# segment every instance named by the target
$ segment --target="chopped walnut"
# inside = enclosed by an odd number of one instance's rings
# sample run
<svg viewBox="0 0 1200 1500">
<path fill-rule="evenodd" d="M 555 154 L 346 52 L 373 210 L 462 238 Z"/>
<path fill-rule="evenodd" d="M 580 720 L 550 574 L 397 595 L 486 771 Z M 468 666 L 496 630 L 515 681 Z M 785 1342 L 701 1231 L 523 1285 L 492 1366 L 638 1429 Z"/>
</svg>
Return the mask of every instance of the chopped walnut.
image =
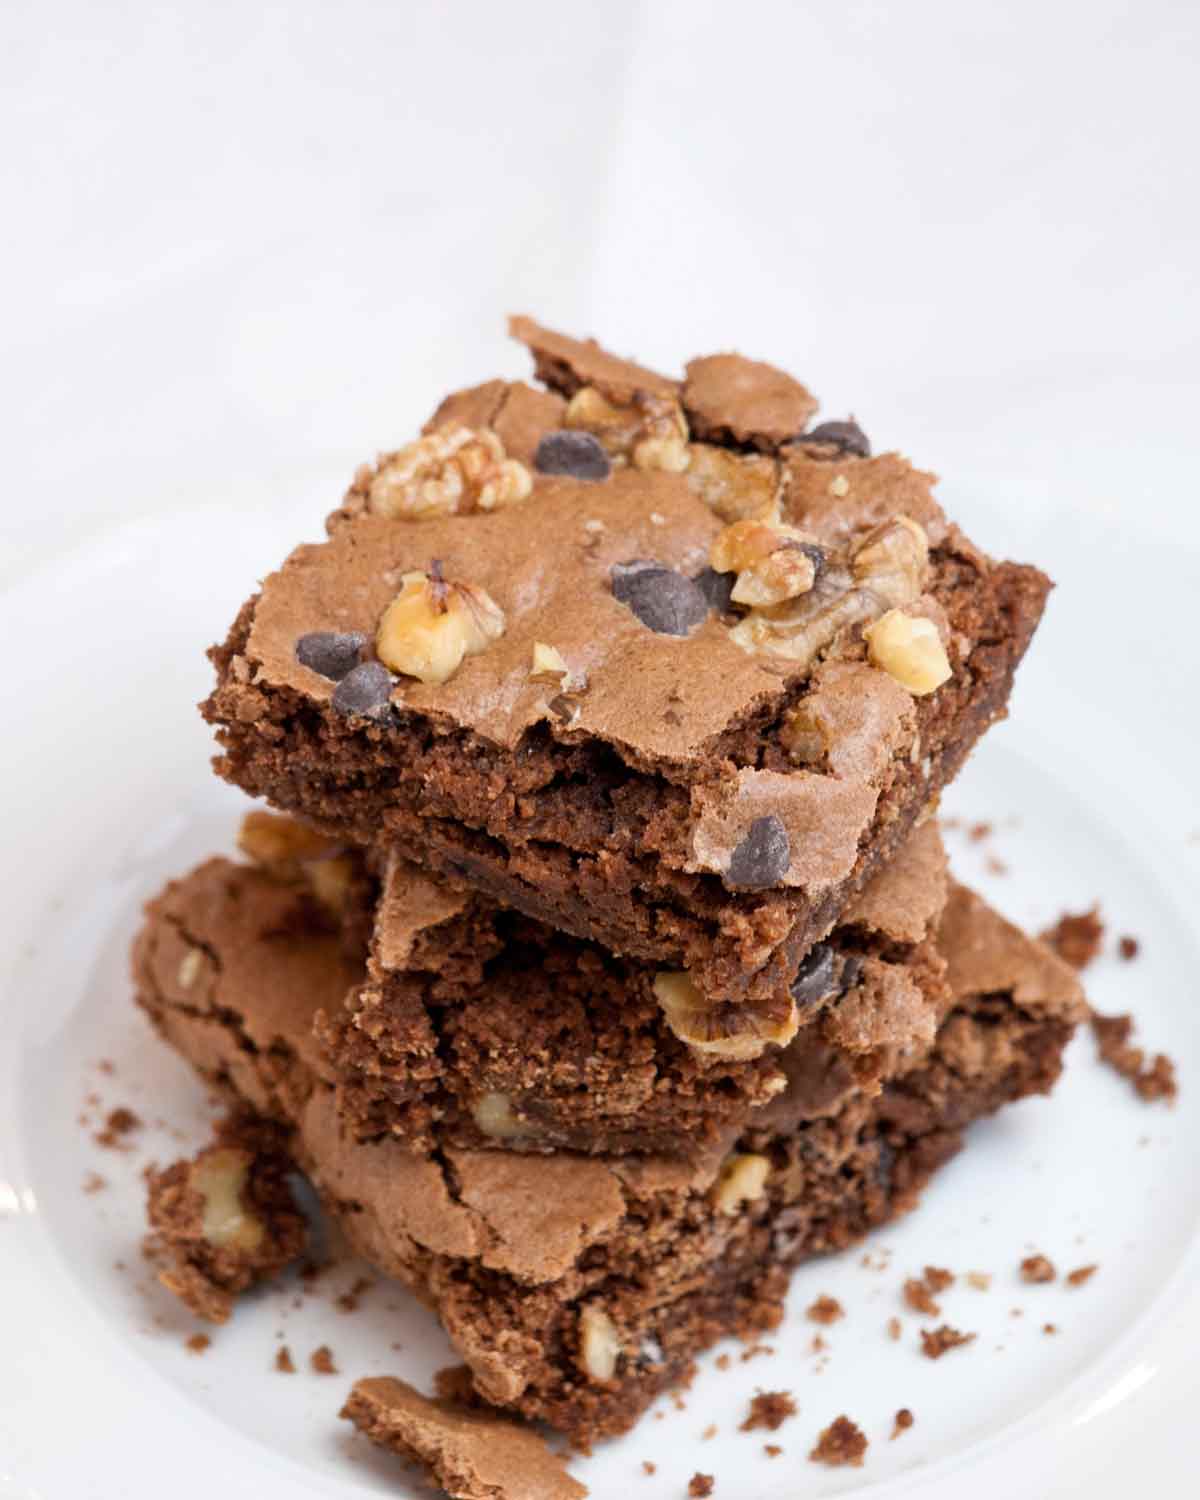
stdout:
<svg viewBox="0 0 1200 1500">
<path fill-rule="evenodd" d="M 780 482 L 778 467 L 774 459 L 761 454 L 745 455 L 711 445 L 698 443 L 692 445 L 686 476 L 688 485 L 718 517 L 730 523 L 748 519 L 778 523 Z"/>
<path fill-rule="evenodd" d="M 369 509 L 375 514 L 392 519 L 413 519 L 499 509 L 523 501 L 532 491 L 532 476 L 523 464 L 507 457 L 501 440 L 491 429 L 473 429 L 449 422 L 380 460 L 367 488 Z"/>
<path fill-rule="evenodd" d="M 621 1342 L 613 1321 L 602 1308 L 593 1304 L 584 1307 L 579 1316 L 580 1356 L 581 1367 L 591 1379 L 603 1383 L 613 1379 L 621 1351 Z"/>
<path fill-rule="evenodd" d="M 915 696 L 924 696 L 940 687 L 953 673 L 935 622 L 929 618 L 911 616 L 898 609 L 892 609 L 864 630 L 870 662 L 884 671 Z"/>
<path fill-rule="evenodd" d="M 518 1117 L 513 1110 L 509 1097 L 503 1093 L 492 1092 L 480 1096 L 471 1109 L 476 1125 L 484 1135 L 501 1140 L 517 1140 L 536 1135 L 536 1127 Z"/>
<path fill-rule="evenodd" d="M 254 810 L 243 818 L 237 841 L 239 849 L 261 866 L 283 879 L 303 879 L 319 902 L 335 915 L 340 916 L 347 906 L 354 873 L 352 861 L 338 852 L 342 846 L 289 816 Z"/>
<path fill-rule="evenodd" d="M 713 1192 L 713 1203 L 717 1211 L 726 1214 L 736 1213 L 743 1203 L 753 1201 L 763 1196 L 770 1169 L 770 1159 L 760 1154 L 735 1153 L 728 1158 L 723 1165 Z"/>
<path fill-rule="evenodd" d="M 654 470 L 681 473 L 687 469 L 690 461 L 687 424 L 679 403 L 670 397 L 637 391 L 630 403 L 617 405 L 592 386 L 584 386 L 575 393 L 568 404 L 564 417 L 564 426 L 590 432 L 598 439 L 610 456 L 615 466 L 628 465 L 643 471 Z"/>
<path fill-rule="evenodd" d="M 481 587 L 444 578 L 436 561 L 428 572 L 415 571 L 402 574 L 400 592 L 383 613 L 377 632 L 376 649 L 381 662 L 394 671 L 436 686 L 452 677 L 467 656 L 479 654 L 504 633 L 506 622 L 502 610 Z"/>
<path fill-rule="evenodd" d="M 794 1037 L 798 1028 L 797 1008 L 789 994 L 753 1005 L 722 1004 L 712 1005 L 705 1000 L 686 972 L 660 971 L 653 980 L 654 994 L 672 1032 L 697 1052 L 737 1060 L 749 1060 L 760 1056 L 768 1044 L 785 1045 Z"/>
<path fill-rule="evenodd" d="M 737 577 L 730 596 L 732 603 L 754 608 L 778 605 L 810 592 L 824 560 L 824 553 L 813 538 L 793 527 L 761 520 L 750 519 L 738 521 L 727 527 L 715 538 L 710 551 L 710 564 L 717 573 L 736 573 Z"/>
</svg>

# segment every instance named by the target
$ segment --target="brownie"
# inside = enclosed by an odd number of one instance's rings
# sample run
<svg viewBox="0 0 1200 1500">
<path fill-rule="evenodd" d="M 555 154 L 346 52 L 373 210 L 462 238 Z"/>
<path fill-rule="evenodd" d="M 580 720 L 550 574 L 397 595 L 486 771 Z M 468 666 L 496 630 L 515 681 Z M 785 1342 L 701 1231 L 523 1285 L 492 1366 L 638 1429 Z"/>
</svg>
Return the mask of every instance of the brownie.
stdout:
<svg viewBox="0 0 1200 1500">
<path fill-rule="evenodd" d="M 734 1144 L 681 1157 L 531 1154 L 440 1145 L 426 1153 L 389 1138 L 361 1143 L 345 1127 L 311 1039 L 314 1013 L 337 1002 L 346 957 L 337 935 L 320 924 L 277 937 L 283 886 L 258 874 L 251 883 L 226 888 L 185 880 L 152 909 L 134 950 L 138 997 L 165 1037 L 213 1082 L 288 1131 L 291 1154 L 358 1251 L 434 1307 L 469 1370 L 470 1387 L 479 1400 L 561 1429 L 581 1442 L 626 1430 L 658 1393 L 684 1379 L 696 1354 L 726 1334 L 755 1335 L 779 1323 L 789 1268 L 814 1255 L 840 1250 L 913 1204 L 930 1174 L 957 1151 L 971 1120 L 1053 1084 L 1082 1005 L 1074 974 L 963 888 L 952 885 L 938 937 L 955 1003 L 924 1060 L 892 1078 L 875 1098 L 855 1089 L 813 1118 L 793 1087 L 771 1100 Z M 202 988 L 180 982 L 185 958 L 198 945 L 211 958 Z M 296 983 L 307 962 L 312 980 Z"/>
<path fill-rule="evenodd" d="M 214 657 L 218 682 L 203 711 L 218 728 L 222 776 L 350 842 L 395 847 L 433 873 L 614 952 L 687 973 L 707 1000 L 768 1005 L 791 985 L 805 956 L 954 775 L 980 734 L 1004 712 L 1014 672 L 1041 614 L 1050 583 L 1037 569 L 988 559 L 945 516 L 933 495 L 933 478 L 894 453 L 875 456 L 854 424 L 808 425 L 815 405 L 807 390 L 780 370 L 730 354 L 691 361 L 684 380 L 670 379 L 517 318 L 547 390 L 495 380 L 446 399 L 420 439 L 359 473 L 323 544 L 298 547 L 241 611 Z"/>
<path fill-rule="evenodd" d="M 790 1074 L 803 1070 L 814 1109 L 825 1110 L 830 1097 L 855 1087 L 877 1094 L 884 1076 L 927 1051 L 949 1003 L 943 960 L 932 938 L 946 898 L 945 857 L 933 822 L 924 825 L 849 908 L 829 941 L 816 945 L 782 1005 L 775 1028 L 740 1029 L 754 1012 L 736 1005 L 694 1016 L 671 1009 L 677 991 L 689 996 L 687 977 L 614 955 L 480 898 L 449 889 L 395 854 L 386 860 L 366 981 L 351 991 L 344 1006 L 319 1018 L 344 1120 L 360 1140 L 389 1133 L 414 1145 L 501 1146 L 507 1149 L 680 1153 L 742 1129 L 757 1108 L 786 1087 Z"/>
</svg>

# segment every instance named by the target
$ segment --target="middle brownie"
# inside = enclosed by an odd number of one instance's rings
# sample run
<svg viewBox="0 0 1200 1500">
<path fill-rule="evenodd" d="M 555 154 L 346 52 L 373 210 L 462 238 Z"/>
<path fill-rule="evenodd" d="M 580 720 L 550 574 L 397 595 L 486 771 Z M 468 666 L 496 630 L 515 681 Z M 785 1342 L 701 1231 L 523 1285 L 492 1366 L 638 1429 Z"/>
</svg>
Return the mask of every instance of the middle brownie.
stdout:
<svg viewBox="0 0 1200 1500">
<path fill-rule="evenodd" d="M 375 898 L 367 975 L 337 1012 L 318 1015 L 317 1028 L 343 1120 L 359 1140 L 390 1135 L 425 1149 L 433 1143 L 537 1151 L 689 1153 L 745 1129 L 757 1108 L 799 1081 L 815 1115 L 852 1088 L 875 1094 L 887 1077 L 925 1055 L 950 1004 L 944 961 L 933 940 L 946 898 L 946 859 L 935 823 L 915 831 L 898 857 L 853 902 L 830 939 L 814 948 L 790 990 L 768 1008 L 710 1005 L 681 974 L 615 955 L 483 899 L 443 886 L 393 853 L 366 888 L 352 854 L 349 890 Z M 297 825 L 256 812 L 248 821 L 242 847 L 280 875 L 316 876 L 328 895 L 330 868 L 319 858 L 281 867 L 278 854 Z M 350 939 L 362 919 L 363 899 L 352 899 L 342 919 Z"/>
</svg>

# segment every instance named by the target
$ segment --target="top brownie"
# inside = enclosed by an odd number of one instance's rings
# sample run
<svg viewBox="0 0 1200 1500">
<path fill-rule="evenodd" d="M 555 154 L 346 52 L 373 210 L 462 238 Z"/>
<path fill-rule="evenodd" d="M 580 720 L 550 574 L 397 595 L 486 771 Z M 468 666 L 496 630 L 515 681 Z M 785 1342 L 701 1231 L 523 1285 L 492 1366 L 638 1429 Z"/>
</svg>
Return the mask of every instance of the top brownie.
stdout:
<svg viewBox="0 0 1200 1500">
<path fill-rule="evenodd" d="M 703 994 L 728 1001 L 777 997 L 877 865 L 890 856 L 1003 707 L 1050 585 L 1038 570 L 987 558 L 941 512 L 929 476 L 895 454 L 874 455 L 855 422 L 812 424 L 816 401 L 785 373 L 730 353 L 694 360 L 676 381 L 516 318 L 512 331 L 531 348 L 544 389 L 496 380 L 446 398 L 418 440 L 359 472 L 322 545 L 299 546 L 242 611 L 215 657 L 219 680 L 204 712 L 219 727 L 221 775 L 346 840 L 402 848 L 437 873 L 613 951 L 686 969 Z"/>
</svg>

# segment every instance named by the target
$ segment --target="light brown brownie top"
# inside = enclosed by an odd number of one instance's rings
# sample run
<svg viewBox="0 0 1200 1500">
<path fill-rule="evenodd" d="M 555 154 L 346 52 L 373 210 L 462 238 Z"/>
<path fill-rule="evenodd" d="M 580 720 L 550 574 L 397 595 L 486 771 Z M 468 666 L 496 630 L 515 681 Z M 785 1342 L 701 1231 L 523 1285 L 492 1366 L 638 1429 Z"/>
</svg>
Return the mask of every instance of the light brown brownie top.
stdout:
<svg viewBox="0 0 1200 1500">
<path fill-rule="evenodd" d="M 256 715 L 264 688 L 380 726 L 425 721 L 436 731 L 464 730 L 516 754 L 536 731 L 563 743 L 602 742 L 633 769 L 655 769 L 693 788 L 687 871 L 716 873 L 734 887 L 794 886 L 818 896 L 849 876 L 895 760 L 921 754 L 915 703 L 970 666 L 976 642 L 950 629 L 939 598 L 939 569 L 949 558 L 984 577 L 992 565 L 948 522 L 933 495 L 934 478 L 895 454 L 874 455 L 854 422 L 807 427 L 817 403 L 786 373 L 730 353 L 693 360 L 679 382 L 519 318 L 512 323 L 552 390 L 496 380 L 446 398 L 419 440 L 360 471 L 323 544 L 301 546 L 262 584 L 243 655 L 234 661 L 223 713 Z M 772 847 L 746 845 L 756 828 Z"/>
</svg>

